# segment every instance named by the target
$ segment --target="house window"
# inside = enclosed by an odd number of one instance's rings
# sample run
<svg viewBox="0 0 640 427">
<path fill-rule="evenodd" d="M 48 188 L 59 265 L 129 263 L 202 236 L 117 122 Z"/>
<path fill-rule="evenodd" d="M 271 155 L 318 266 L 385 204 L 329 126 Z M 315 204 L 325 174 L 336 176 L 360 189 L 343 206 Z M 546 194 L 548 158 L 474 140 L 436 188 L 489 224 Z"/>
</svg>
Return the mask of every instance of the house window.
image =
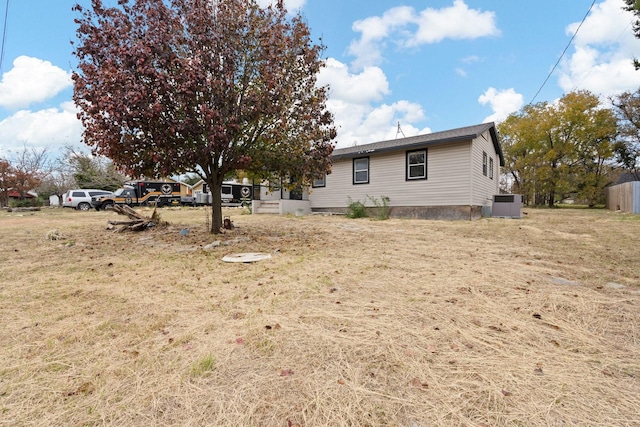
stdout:
<svg viewBox="0 0 640 427">
<path fill-rule="evenodd" d="M 494 160 L 495 159 L 491 158 L 489 160 L 489 175 L 490 179 L 493 179 L 494 177 Z"/>
<path fill-rule="evenodd" d="M 353 160 L 353 184 L 364 184 L 369 183 L 369 158 L 367 157 L 365 158 L 357 158 Z"/>
<path fill-rule="evenodd" d="M 427 153 L 426 148 L 425 150 L 413 151 L 406 153 L 406 180 L 427 179 Z"/>
<path fill-rule="evenodd" d="M 326 185 L 326 174 L 323 174 L 322 177 L 314 179 L 312 183 L 312 187 L 314 188 L 321 187 L 325 187 Z"/>
<path fill-rule="evenodd" d="M 487 153 L 485 152 L 483 152 L 483 175 L 486 176 L 487 176 L 488 158 Z"/>
</svg>

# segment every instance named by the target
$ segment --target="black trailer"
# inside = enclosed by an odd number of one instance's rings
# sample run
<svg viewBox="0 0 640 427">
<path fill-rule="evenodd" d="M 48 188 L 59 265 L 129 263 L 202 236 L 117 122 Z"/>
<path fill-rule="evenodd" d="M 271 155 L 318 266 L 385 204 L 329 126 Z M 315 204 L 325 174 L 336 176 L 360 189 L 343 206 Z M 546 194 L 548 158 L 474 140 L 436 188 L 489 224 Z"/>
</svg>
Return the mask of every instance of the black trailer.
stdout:
<svg viewBox="0 0 640 427">
<path fill-rule="evenodd" d="M 232 206 L 238 206 L 248 204 L 254 199 L 254 194 L 260 194 L 259 193 L 259 186 L 255 186 L 257 189 L 257 193 L 252 184 L 243 184 L 232 182 L 224 182 L 222 185 L 221 197 L 223 205 Z M 211 204 L 211 194 L 208 185 L 204 183 L 202 196 L 208 196 L 206 197 L 201 197 L 199 202 L 196 198 L 198 204 Z"/>
<path fill-rule="evenodd" d="M 126 182 L 123 188 L 117 190 L 111 195 L 92 197 L 92 205 L 96 210 L 107 209 L 115 205 L 142 206 L 155 204 L 159 207 L 179 205 L 181 201 L 180 192 L 181 194 L 180 183 L 170 182 L 138 181 Z"/>
</svg>

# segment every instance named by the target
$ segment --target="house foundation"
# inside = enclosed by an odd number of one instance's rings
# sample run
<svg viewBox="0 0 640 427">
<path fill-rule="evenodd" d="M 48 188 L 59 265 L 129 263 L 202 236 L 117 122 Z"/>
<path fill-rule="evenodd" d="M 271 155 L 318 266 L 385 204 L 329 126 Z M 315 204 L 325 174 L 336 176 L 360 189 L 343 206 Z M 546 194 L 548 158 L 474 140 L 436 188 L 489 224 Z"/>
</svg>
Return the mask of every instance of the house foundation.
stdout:
<svg viewBox="0 0 640 427">
<path fill-rule="evenodd" d="M 429 207 L 390 207 L 390 218 L 420 219 L 433 220 L 474 220 L 482 218 L 483 206 L 431 206 Z M 313 208 L 312 213 L 318 213 L 347 214 L 347 207 L 337 207 L 335 208 Z M 375 217 L 377 213 L 377 208 L 373 207 L 367 207 L 367 212 L 370 217 Z"/>
</svg>

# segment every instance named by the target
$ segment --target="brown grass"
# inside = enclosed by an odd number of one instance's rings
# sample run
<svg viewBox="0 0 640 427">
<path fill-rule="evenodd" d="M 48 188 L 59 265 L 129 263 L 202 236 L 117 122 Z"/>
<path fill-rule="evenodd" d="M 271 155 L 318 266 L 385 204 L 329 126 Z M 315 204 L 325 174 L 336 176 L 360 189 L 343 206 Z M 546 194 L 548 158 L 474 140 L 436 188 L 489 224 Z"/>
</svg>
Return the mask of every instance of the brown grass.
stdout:
<svg viewBox="0 0 640 427">
<path fill-rule="evenodd" d="M 290 217 L 240 215 L 239 211 L 227 211 L 237 228 L 221 237 L 207 234 L 203 209 L 163 209 L 162 218 L 171 224 L 139 233 L 115 233 L 104 228 L 115 213 L 51 210 L 21 214 L 0 212 L 0 426 L 90 426 L 95 425 L 188 426 L 640 426 L 640 250 L 640 217 L 604 211 L 574 210 L 530 210 L 523 220 L 486 219 L 470 222 L 407 220 L 372 221 L 320 216 Z M 222 263 L 222 256 L 239 252 L 269 252 L 273 259 L 252 264 Z M 222 244 L 206 251 L 203 247 L 218 238 Z M 184 237 L 178 233 L 185 227 L 191 231 Z"/>
</svg>

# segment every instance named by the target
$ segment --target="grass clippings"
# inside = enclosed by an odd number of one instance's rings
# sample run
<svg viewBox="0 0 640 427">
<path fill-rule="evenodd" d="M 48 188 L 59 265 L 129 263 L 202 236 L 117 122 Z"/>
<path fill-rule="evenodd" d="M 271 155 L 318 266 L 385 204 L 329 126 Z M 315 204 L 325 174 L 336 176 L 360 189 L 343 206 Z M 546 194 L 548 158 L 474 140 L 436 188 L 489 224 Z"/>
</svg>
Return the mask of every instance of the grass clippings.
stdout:
<svg viewBox="0 0 640 427">
<path fill-rule="evenodd" d="M 29 213 L 0 213 L 0 342 L 0 426 L 104 425 L 221 426 L 640 426 L 640 342 L 638 338 L 640 289 L 639 217 L 600 210 L 528 210 L 523 220 L 485 219 L 474 221 L 377 220 L 316 216 L 241 215 L 230 209 L 235 228 L 222 235 L 209 235 L 203 210 L 190 208 L 162 209 L 162 217 L 169 225 L 136 233 L 114 233 L 104 228 L 117 215 L 111 212 L 81 212 L 51 208 Z M 246 252 L 270 253 L 272 259 L 251 264 L 223 263 L 222 256 Z"/>
</svg>

